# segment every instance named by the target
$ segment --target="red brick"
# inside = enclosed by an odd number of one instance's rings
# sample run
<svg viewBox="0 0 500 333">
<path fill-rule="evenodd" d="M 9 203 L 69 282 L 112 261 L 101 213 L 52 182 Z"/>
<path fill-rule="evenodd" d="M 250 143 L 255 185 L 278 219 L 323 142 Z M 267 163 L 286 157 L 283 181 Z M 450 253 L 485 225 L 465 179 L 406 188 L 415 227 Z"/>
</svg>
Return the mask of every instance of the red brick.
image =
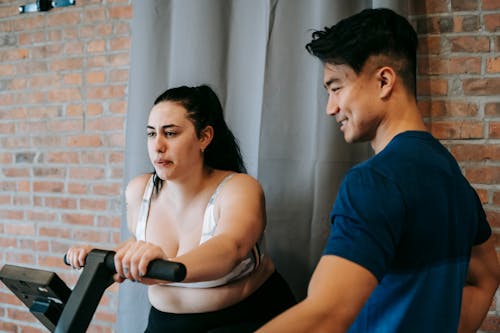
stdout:
<svg viewBox="0 0 500 333">
<path fill-rule="evenodd" d="M 78 168 L 74 167 L 69 170 L 69 175 L 71 179 L 77 179 L 96 180 L 103 179 L 104 177 L 104 169 L 102 168 L 98 168 L 82 167 Z"/>
<path fill-rule="evenodd" d="M 47 152 L 46 154 L 47 162 L 52 163 L 75 164 L 79 163 L 79 156 L 77 152 L 69 152 L 65 151 L 61 152 L 51 151 L 53 152 Z"/>
<path fill-rule="evenodd" d="M 88 69 L 99 68 L 105 68 L 107 64 L 107 58 L 104 56 L 98 55 L 94 55 L 96 56 L 89 56 L 87 59 L 87 67 Z"/>
<path fill-rule="evenodd" d="M 83 109 L 81 104 L 75 105 L 76 104 L 72 104 L 67 106 L 67 115 L 70 116 L 81 116 L 83 113 Z"/>
<path fill-rule="evenodd" d="M 83 67 L 83 59 L 79 58 L 65 58 L 67 59 L 57 60 L 53 60 L 50 64 L 50 70 L 53 71 L 74 70 L 81 70 Z"/>
<path fill-rule="evenodd" d="M 86 81 L 91 84 L 100 83 L 104 83 L 106 80 L 106 73 L 103 71 L 97 71 L 93 72 L 88 72 L 86 75 Z"/>
<path fill-rule="evenodd" d="M 467 95 L 479 96 L 490 95 L 496 95 L 500 90 L 500 78 L 486 78 L 482 79 L 464 79 L 462 83 L 464 92 Z"/>
<path fill-rule="evenodd" d="M 432 95 L 437 96 L 445 96 L 448 92 L 448 84 L 447 80 L 430 78 L 419 78 L 417 81 L 417 92 L 419 96 L 428 96 Z"/>
<path fill-rule="evenodd" d="M 122 152 L 111 152 L 109 156 L 109 162 L 112 163 L 117 163 L 122 164 L 124 161 L 124 153 Z"/>
<path fill-rule="evenodd" d="M 103 7 L 98 7 L 100 8 L 95 8 L 85 9 L 84 14 L 84 21 L 87 23 L 96 23 L 100 21 L 105 21 L 106 19 L 106 9 Z"/>
<path fill-rule="evenodd" d="M 71 232 L 69 228 L 64 228 L 60 226 L 49 227 L 45 227 L 43 226 L 39 228 L 39 236 L 44 237 L 60 238 L 69 239 L 71 234 Z"/>
<path fill-rule="evenodd" d="M 103 107 L 101 103 L 96 104 L 92 103 L 87 103 L 87 114 L 90 116 L 94 116 L 101 115 L 103 112 Z"/>
<path fill-rule="evenodd" d="M 489 224 L 493 227 L 496 228 L 500 227 L 500 213 L 498 213 L 498 212 L 486 209 L 486 213 Z"/>
<path fill-rule="evenodd" d="M 500 139 L 500 122 L 490 122 L 489 125 L 489 138 L 492 139 Z"/>
<path fill-rule="evenodd" d="M 67 25 L 78 25 L 80 22 L 80 13 L 71 11 L 72 12 L 69 11 L 65 12 L 51 13 L 51 17 L 50 18 L 47 22 L 49 26 L 55 26 L 59 27 Z"/>
<path fill-rule="evenodd" d="M 87 97 L 90 99 L 103 99 L 124 98 L 125 96 L 125 87 L 122 85 L 118 85 L 116 86 L 91 87 L 90 86 L 87 90 Z"/>
<path fill-rule="evenodd" d="M 111 7 L 109 10 L 109 18 L 112 19 L 131 19 L 132 17 L 132 6 L 130 5 L 128 6 L 121 6 Z"/>
<path fill-rule="evenodd" d="M 451 121 L 447 122 L 433 122 L 430 124 L 431 132 L 436 138 L 441 139 L 476 139 L 483 138 L 484 134 L 483 125 L 480 123 L 468 121 L 464 121 L 454 122 Z"/>
<path fill-rule="evenodd" d="M 98 147 L 102 145 L 101 139 L 100 135 L 79 135 L 75 136 L 68 136 L 66 141 L 68 147 Z"/>
<path fill-rule="evenodd" d="M 26 218 L 30 220 L 38 222 L 41 221 L 46 221 L 51 222 L 56 220 L 57 216 L 56 214 L 52 212 L 38 211 L 27 211 L 26 214 Z"/>
<path fill-rule="evenodd" d="M 495 193 L 494 191 L 492 203 L 493 204 L 497 206 L 500 206 L 500 191 L 496 191 Z"/>
<path fill-rule="evenodd" d="M 83 129 L 83 120 L 79 119 L 75 120 L 54 120 L 50 122 L 49 122 L 47 127 L 49 131 L 53 133 L 64 132 L 71 132 L 82 131 Z"/>
<path fill-rule="evenodd" d="M 75 183 L 69 183 L 67 192 L 71 194 L 86 194 L 88 193 L 88 189 L 86 185 L 85 184 Z"/>
<path fill-rule="evenodd" d="M 109 246 L 109 235 L 99 231 L 96 231 L 84 229 L 76 229 L 73 233 L 73 238 L 76 239 L 85 240 L 86 243 L 99 243 L 106 244 L 106 246 Z"/>
<path fill-rule="evenodd" d="M 128 82 L 128 71 L 126 70 L 114 70 L 110 72 L 110 81 L 113 82 Z M 126 101 L 121 101 L 124 102 Z"/>
<path fill-rule="evenodd" d="M 39 181 L 35 181 L 37 182 L 33 182 L 33 191 L 36 192 L 47 192 L 60 193 L 64 191 L 64 182 L 59 182 Z"/>
<path fill-rule="evenodd" d="M 64 209 L 75 209 L 77 208 L 77 204 L 76 199 L 69 198 L 51 197 L 44 197 L 44 203 L 45 207 L 51 208 Z"/>
<path fill-rule="evenodd" d="M 479 144 L 472 144 L 461 143 L 457 144 L 448 145 L 450 150 L 457 160 L 462 161 L 473 161 L 477 162 L 482 161 L 496 161 L 500 160 L 500 145 L 490 144 L 491 145 Z"/>
<path fill-rule="evenodd" d="M 483 15 L 484 25 L 487 31 L 491 32 L 495 32 L 499 30 L 500 28 L 500 13 L 498 14 L 487 14 Z"/>
<path fill-rule="evenodd" d="M 64 75 L 63 80 L 66 85 L 81 85 L 82 81 L 82 75 L 79 73 L 72 73 Z"/>
<path fill-rule="evenodd" d="M 109 23 L 104 23 L 106 24 L 100 24 L 95 27 L 95 32 L 99 35 L 105 37 L 103 36 L 108 36 L 113 34 L 113 25 Z"/>
<path fill-rule="evenodd" d="M 63 48 L 64 54 L 73 55 L 79 55 L 83 53 L 84 47 L 83 43 L 79 41 L 74 41 L 70 42 L 66 42 L 64 45 L 64 50 Z"/>
<path fill-rule="evenodd" d="M 108 209 L 106 201 L 100 199 L 83 199 L 83 197 L 80 201 L 80 208 L 86 210 L 102 211 Z"/>
<path fill-rule="evenodd" d="M 453 32 L 478 32 L 481 30 L 481 26 L 480 17 L 477 15 L 469 15 L 467 16 L 457 16 L 453 17 Z"/>
<path fill-rule="evenodd" d="M 44 59 L 48 57 L 51 57 L 62 54 L 63 46 L 62 44 L 51 44 L 49 45 L 45 45 L 33 47 L 31 49 L 31 57 L 35 59 Z"/>
<path fill-rule="evenodd" d="M 471 183 L 478 184 L 496 184 L 500 183 L 500 167 L 490 166 L 480 166 L 476 167 L 466 167 L 464 171 L 465 176 Z"/>
<path fill-rule="evenodd" d="M 72 224 L 85 226 L 90 226 L 94 224 L 94 215 L 76 214 L 77 213 L 68 214 L 70 213 L 66 214 L 62 214 L 61 218 L 62 222 L 69 224 Z"/>
<path fill-rule="evenodd" d="M 500 116 L 500 102 L 498 103 L 487 103 L 485 106 L 485 115 L 488 116 L 495 117 Z"/>
<path fill-rule="evenodd" d="M 6 225 L 5 226 L 4 231 L 6 235 L 15 235 L 30 236 L 34 236 L 36 233 L 35 227 L 33 223 L 26 223 L 16 222 L 14 223 L 10 223 Z M 23 212 L 16 212 L 16 214 L 22 213 Z"/>
<path fill-rule="evenodd" d="M 500 57 L 497 57 L 493 58 L 487 58 L 486 71 L 488 73 L 500 73 Z"/>
<path fill-rule="evenodd" d="M 452 11 L 465 11 L 478 10 L 478 1 L 476 0 L 451 0 L 451 7 Z"/>
<path fill-rule="evenodd" d="M 106 154 L 102 152 L 91 151 L 87 151 L 85 152 L 81 152 L 80 154 L 81 162 L 84 164 L 105 164 L 106 162 Z"/>
<path fill-rule="evenodd" d="M 413 14 L 428 14 L 448 12 L 448 0 L 419 0 L 417 1 L 410 1 L 411 5 L 410 9 Z"/>
<path fill-rule="evenodd" d="M 93 40 L 89 42 L 87 46 L 87 51 L 90 53 L 100 53 L 105 51 L 106 49 L 106 41 L 102 40 Z"/>
<path fill-rule="evenodd" d="M 497 0 L 481 0 L 482 4 L 482 9 L 485 10 L 496 10 L 500 9 L 500 2 Z"/>
<path fill-rule="evenodd" d="M 18 168 L 3 168 L 3 173 L 5 177 L 16 178 L 25 177 L 29 177 L 30 175 L 30 169 L 26 168 L 22 168 L 16 167 Z"/>
<path fill-rule="evenodd" d="M 451 52 L 465 52 L 469 53 L 488 52 L 490 51 L 490 42 L 488 37 L 480 36 L 462 36 L 458 37 L 453 37 L 449 38 L 451 45 Z"/>
<path fill-rule="evenodd" d="M 125 135 L 122 133 L 118 133 L 120 134 L 113 134 L 108 136 L 109 138 L 109 146 L 114 147 L 124 147 L 125 145 Z"/>
<path fill-rule="evenodd" d="M 109 56 L 109 64 L 113 66 L 119 67 L 130 64 L 129 63 L 129 54 L 127 53 L 123 53 L 119 54 L 113 54 Z"/>
<path fill-rule="evenodd" d="M 111 50 L 129 50 L 131 44 L 130 37 L 120 37 L 122 38 L 117 38 L 110 41 L 110 44 Z"/>
<path fill-rule="evenodd" d="M 110 103 L 109 107 L 109 111 L 114 114 L 126 114 L 127 110 L 127 102 L 125 101 L 116 101 L 118 102 L 114 102 Z"/>
<path fill-rule="evenodd" d="M 45 17 L 40 15 L 29 15 L 22 17 L 23 16 L 14 15 L 15 19 L 11 21 L 13 22 L 13 27 L 14 31 L 26 31 L 39 30 L 45 26 L 46 22 Z"/>
<path fill-rule="evenodd" d="M 86 127 L 87 130 L 92 131 L 106 132 L 111 131 L 123 130 L 125 125 L 122 118 L 112 117 L 100 117 L 99 119 L 87 120 Z"/>
</svg>

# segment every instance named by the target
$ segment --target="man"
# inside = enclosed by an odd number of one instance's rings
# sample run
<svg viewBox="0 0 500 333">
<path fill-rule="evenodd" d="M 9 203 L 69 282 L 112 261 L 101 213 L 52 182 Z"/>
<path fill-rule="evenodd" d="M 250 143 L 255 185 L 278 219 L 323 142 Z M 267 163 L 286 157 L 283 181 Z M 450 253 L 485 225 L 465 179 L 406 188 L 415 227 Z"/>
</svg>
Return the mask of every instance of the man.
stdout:
<svg viewBox="0 0 500 333">
<path fill-rule="evenodd" d="M 305 48 L 324 63 L 324 83 L 329 95 L 326 112 L 336 119 L 347 143 L 369 141 L 375 153 L 373 157 L 351 169 L 344 178 L 331 214 L 331 232 L 324 252 L 311 279 L 306 299 L 271 321 L 257 332 L 403 332 L 475 332 L 483 321 L 499 283 L 500 272 L 490 228 L 478 197 L 463 175 L 453 156 L 427 131 L 416 104 L 416 62 L 417 34 L 406 19 L 387 9 L 367 9 L 323 31 L 313 32 L 313 39 Z"/>
</svg>

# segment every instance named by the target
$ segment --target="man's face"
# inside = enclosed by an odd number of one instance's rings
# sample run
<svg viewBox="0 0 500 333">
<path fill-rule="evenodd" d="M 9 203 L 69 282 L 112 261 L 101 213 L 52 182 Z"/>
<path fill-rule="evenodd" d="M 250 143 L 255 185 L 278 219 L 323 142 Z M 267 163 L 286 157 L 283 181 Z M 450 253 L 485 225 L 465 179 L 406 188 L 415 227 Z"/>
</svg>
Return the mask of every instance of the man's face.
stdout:
<svg viewBox="0 0 500 333">
<path fill-rule="evenodd" d="M 378 109 L 379 91 L 379 82 L 376 78 L 374 71 L 362 70 L 358 75 L 353 69 L 347 65 L 336 65 L 326 63 L 324 69 L 324 85 L 327 90 L 329 96 L 326 111 L 328 115 L 334 116 L 342 131 L 346 142 L 350 143 L 366 141 L 372 141 L 375 137 L 379 125 L 383 117 L 383 111 Z"/>
</svg>

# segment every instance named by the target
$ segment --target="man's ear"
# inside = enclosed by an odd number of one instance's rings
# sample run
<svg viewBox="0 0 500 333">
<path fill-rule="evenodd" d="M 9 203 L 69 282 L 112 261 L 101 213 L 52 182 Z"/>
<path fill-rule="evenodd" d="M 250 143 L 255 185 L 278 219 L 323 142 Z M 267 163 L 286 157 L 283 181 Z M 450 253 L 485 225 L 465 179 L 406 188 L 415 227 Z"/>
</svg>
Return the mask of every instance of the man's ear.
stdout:
<svg viewBox="0 0 500 333">
<path fill-rule="evenodd" d="M 380 92 L 379 96 L 383 99 L 388 98 L 391 94 L 394 88 L 395 83 L 397 77 L 394 69 L 388 66 L 384 66 L 377 70 L 377 79 L 379 82 Z"/>
<path fill-rule="evenodd" d="M 208 145 L 209 145 L 213 138 L 214 134 L 214 130 L 212 126 L 208 125 L 208 126 L 201 130 L 200 135 L 200 140 L 201 150 L 204 151 Z"/>
</svg>

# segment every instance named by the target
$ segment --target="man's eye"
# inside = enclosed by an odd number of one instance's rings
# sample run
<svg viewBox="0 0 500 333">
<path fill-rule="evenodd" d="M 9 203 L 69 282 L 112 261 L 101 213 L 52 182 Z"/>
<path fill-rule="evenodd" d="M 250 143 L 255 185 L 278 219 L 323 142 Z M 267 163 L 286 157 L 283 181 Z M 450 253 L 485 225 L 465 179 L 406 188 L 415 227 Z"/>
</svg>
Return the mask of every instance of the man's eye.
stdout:
<svg viewBox="0 0 500 333">
<path fill-rule="evenodd" d="M 165 135 L 168 137 L 172 137 L 176 135 L 176 132 L 167 131 L 166 133 L 165 131 Z"/>
<path fill-rule="evenodd" d="M 154 132 L 148 132 L 147 135 L 147 137 L 153 137 L 157 134 Z"/>
<path fill-rule="evenodd" d="M 333 92 L 337 92 L 341 87 L 332 87 L 331 90 Z"/>
</svg>

